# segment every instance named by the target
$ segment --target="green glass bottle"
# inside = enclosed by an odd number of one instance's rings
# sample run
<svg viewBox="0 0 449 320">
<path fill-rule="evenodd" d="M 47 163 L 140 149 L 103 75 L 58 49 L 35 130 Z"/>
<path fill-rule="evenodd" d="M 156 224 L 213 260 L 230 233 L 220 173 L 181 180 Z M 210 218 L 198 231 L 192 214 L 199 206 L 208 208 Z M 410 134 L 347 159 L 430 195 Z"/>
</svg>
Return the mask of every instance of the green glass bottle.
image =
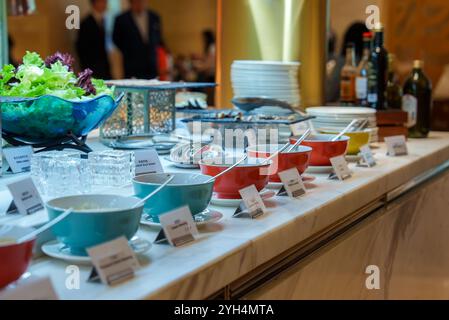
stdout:
<svg viewBox="0 0 449 320">
<path fill-rule="evenodd" d="M 430 131 L 431 124 L 432 94 L 432 85 L 430 80 L 426 76 L 423 71 L 423 62 L 419 60 L 414 61 L 414 66 L 411 77 L 406 82 L 404 87 L 403 106 L 403 110 L 409 114 L 409 122 L 408 120 L 409 134 L 409 138 L 427 138 Z"/>
<path fill-rule="evenodd" d="M 386 95 L 387 107 L 392 109 L 401 110 L 402 108 L 402 102 L 403 96 L 402 98 L 403 93 L 402 88 L 399 84 L 395 71 L 395 54 L 388 54 L 388 78 L 386 91 Z"/>
</svg>

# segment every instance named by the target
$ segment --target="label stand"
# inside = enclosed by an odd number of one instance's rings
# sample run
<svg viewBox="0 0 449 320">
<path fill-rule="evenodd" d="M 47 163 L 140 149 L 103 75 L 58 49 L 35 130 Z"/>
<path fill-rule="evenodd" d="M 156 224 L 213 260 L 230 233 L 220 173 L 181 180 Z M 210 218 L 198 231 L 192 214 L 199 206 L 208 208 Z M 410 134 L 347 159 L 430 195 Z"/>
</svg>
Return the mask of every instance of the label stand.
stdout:
<svg viewBox="0 0 449 320">
<path fill-rule="evenodd" d="M 331 173 L 328 178 L 330 180 L 337 180 L 344 181 L 352 177 L 352 175 L 348 175 L 341 178 L 343 179 L 340 179 L 336 173 Z"/>
<path fill-rule="evenodd" d="M 156 238 L 154 242 L 154 244 L 161 244 L 168 245 L 169 243 L 169 242 L 165 234 L 164 229 L 162 229 Z"/>
<path fill-rule="evenodd" d="M 263 210 L 259 210 L 252 214 L 253 213 L 248 212 L 248 210 L 246 206 L 243 201 L 242 202 L 236 210 L 234 214 L 233 213 L 233 218 L 246 218 L 255 219 L 264 214 Z"/>
<path fill-rule="evenodd" d="M 95 267 L 94 266 L 91 272 L 87 281 L 89 283 L 101 283 L 101 279 Z"/>
<path fill-rule="evenodd" d="M 12 201 L 7 210 L 6 214 L 9 215 L 14 215 L 19 214 L 19 212 L 17 206 L 16 206 L 14 201 Z"/>
<path fill-rule="evenodd" d="M 334 172 L 330 174 L 328 178 L 330 180 L 339 180 L 338 175 Z"/>
<path fill-rule="evenodd" d="M 376 165 L 375 163 L 372 165 L 366 162 L 364 158 L 363 158 L 359 160 L 357 164 L 357 167 L 368 168 L 372 168 Z"/>
<path fill-rule="evenodd" d="M 289 196 L 286 190 L 284 184 L 278 192 L 276 196 L 283 197 L 287 197 Z"/>
</svg>

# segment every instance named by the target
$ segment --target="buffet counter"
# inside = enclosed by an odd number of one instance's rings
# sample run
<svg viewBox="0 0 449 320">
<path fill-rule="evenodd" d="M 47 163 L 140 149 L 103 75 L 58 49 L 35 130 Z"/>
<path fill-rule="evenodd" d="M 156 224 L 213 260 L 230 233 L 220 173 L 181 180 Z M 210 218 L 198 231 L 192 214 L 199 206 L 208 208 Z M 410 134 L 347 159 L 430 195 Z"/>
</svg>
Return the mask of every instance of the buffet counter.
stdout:
<svg viewBox="0 0 449 320">
<path fill-rule="evenodd" d="M 446 170 L 449 162 L 449 133 L 432 132 L 429 139 L 408 141 L 409 155 L 401 157 L 387 157 L 384 144 L 373 150 L 379 165 L 373 168 L 364 168 L 349 164 L 355 175 L 344 182 L 328 180 L 328 174 L 316 174 L 315 186 L 300 200 L 292 200 L 286 197 L 275 197 L 266 202 L 269 213 L 255 220 L 232 218 L 235 208 L 211 207 L 224 215 L 223 219 L 202 229 L 198 241 L 180 248 L 154 244 L 149 252 L 139 258 L 142 266 L 134 279 L 115 287 L 87 282 L 92 267 L 81 267 L 81 286 L 79 290 L 66 290 L 66 263 L 42 256 L 34 260 L 29 272 L 35 276 L 50 276 L 60 299 L 174 299 L 237 298 L 266 299 L 289 298 L 384 298 L 405 297 L 399 293 L 394 294 L 395 266 L 401 250 L 414 250 L 410 245 L 427 242 L 430 250 L 422 245 L 416 247 L 421 258 L 432 261 L 427 268 L 426 281 L 439 281 L 449 270 L 448 241 L 442 242 L 446 237 L 449 218 L 442 214 L 438 216 L 441 220 L 429 220 L 437 212 L 447 211 L 449 203 L 447 195 L 449 176 Z M 381 271 L 381 289 L 370 293 L 365 287 L 365 267 L 377 264 Z M 11 200 L 5 185 L 26 175 L 4 176 L 0 181 L 0 213 L 5 212 Z M 3 215 L 0 218 L 0 223 L 33 224 L 46 216 L 39 216 L 20 218 Z M 138 234 L 141 238 L 153 241 L 160 230 L 142 226 Z M 381 222 L 390 235 L 384 237 L 383 229 L 369 229 L 383 217 L 401 217 L 406 216 L 391 223 Z M 415 262 L 407 255 L 408 270 L 418 271 Z M 439 297 L 449 297 L 449 289 L 440 284 L 440 293 Z M 407 194 L 419 203 L 406 204 L 401 210 L 400 201 L 408 201 Z M 180 171 L 163 160 L 166 172 Z M 424 236 L 419 242 L 408 243 L 418 233 Z M 88 143 L 95 148 L 104 148 L 94 139 Z M 132 195 L 132 189 L 114 191 Z M 420 297 L 419 293 L 409 292 L 412 297 Z M 425 232 L 419 228 L 424 224 L 428 227 Z M 403 274 L 402 282 L 412 274 Z M 370 234 L 369 240 L 364 239 L 365 232 Z M 432 195 L 437 196 L 439 200 L 433 200 Z M 381 258 L 376 252 L 383 252 Z M 427 282 L 421 285 L 426 289 Z"/>
</svg>

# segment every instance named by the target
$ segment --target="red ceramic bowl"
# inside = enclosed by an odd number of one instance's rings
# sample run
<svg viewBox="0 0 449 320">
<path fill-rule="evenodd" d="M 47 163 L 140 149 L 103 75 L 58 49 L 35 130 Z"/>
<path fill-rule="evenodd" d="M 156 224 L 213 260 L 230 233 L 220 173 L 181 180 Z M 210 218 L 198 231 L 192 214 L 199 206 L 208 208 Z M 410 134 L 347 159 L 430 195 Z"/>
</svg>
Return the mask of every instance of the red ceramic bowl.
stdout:
<svg viewBox="0 0 449 320">
<path fill-rule="evenodd" d="M 272 164 L 269 169 L 270 173 L 269 182 L 279 183 L 282 181 L 277 173 L 294 168 L 297 168 L 302 175 L 308 168 L 312 152 L 312 148 L 304 146 L 300 146 L 288 153 L 289 148 L 272 159 Z M 268 158 L 281 149 L 284 145 L 260 145 L 248 148 L 248 153 L 250 157 L 265 159 Z"/>
<path fill-rule="evenodd" d="M 17 280 L 26 272 L 32 257 L 35 240 L 33 240 L 19 244 L 8 244 L 25 235 L 33 231 L 33 229 L 16 227 L 12 227 L 12 229 L 5 233 L 1 232 L 0 241 L 0 289 L 5 287 Z M 2 230 L 1 226 L 0 230 Z"/>
<path fill-rule="evenodd" d="M 332 142 L 332 138 L 336 135 L 316 135 L 310 137 L 302 143 L 303 146 L 307 146 L 312 148 L 313 150 L 310 162 L 310 166 L 316 166 L 314 167 L 325 166 L 330 166 L 332 165 L 330 161 L 331 158 L 347 154 L 346 153 L 348 148 L 350 138 L 346 136 L 341 137 L 338 141 Z M 298 137 L 294 137 L 289 140 L 292 144 L 296 143 Z"/>
<path fill-rule="evenodd" d="M 271 164 L 271 163 L 263 165 L 261 163 L 258 159 L 248 159 L 248 160 L 224 175 L 216 179 L 214 187 L 214 196 L 220 199 L 241 199 L 239 191 L 240 190 L 252 185 L 255 185 L 258 191 L 262 191 L 267 186 L 269 178 L 267 171 Z M 213 177 L 226 170 L 234 163 L 239 160 L 231 159 L 217 159 L 213 160 L 204 160 L 200 162 L 200 165 L 202 173 Z"/>
</svg>

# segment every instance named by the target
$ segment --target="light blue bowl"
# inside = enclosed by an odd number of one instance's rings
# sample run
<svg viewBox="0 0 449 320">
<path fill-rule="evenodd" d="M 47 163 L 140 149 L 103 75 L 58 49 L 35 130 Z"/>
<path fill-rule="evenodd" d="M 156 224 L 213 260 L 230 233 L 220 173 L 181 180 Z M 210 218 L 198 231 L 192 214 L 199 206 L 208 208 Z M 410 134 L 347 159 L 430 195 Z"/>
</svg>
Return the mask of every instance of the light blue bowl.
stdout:
<svg viewBox="0 0 449 320">
<path fill-rule="evenodd" d="M 166 213 L 180 208 L 185 206 L 189 207 L 192 214 L 194 216 L 206 210 L 211 200 L 213 192 L 214 181 L 208 182 L 212 177 L 200 174 L 184 173 L 172 173 L 168 174 L 151 174 L 139 176 L 134 179 L 133 183 L 136 196 L 140 198 L 144 198 L 158 188 L 167 180 L 169 176 L 174 176 L 174 179 L 162 190 L 147 202 L 143 212 L 150 215 L 154 222 L 159 222 L 159 216 Z"/>
<path fill-rule="evenodd" d="M 62 221 L 53 227 L 52 231 L 59 241 L 69 247 L 72 254 L 80 256 L 87 256 L 87 249 L 124 236 L 130 241 L 137 233 L 143 210 L 143 205 L 134 209 L 131 208 L 141 200 L 131 197 L 125 197 L 114 195 L 82 195 L 59 198 L 52 200 L 47 203 L 47 207 L 49 218 L 54 219 L 71 207 L 75 211 Z"/>
<path fill-rule="evenodd" d="M 0 103 L 2 127 L 2 132 L 7 135 L 13 137 L 32 143 L 44 140 L 65 138 L 70 133 L 78 137 L 82 137 L 87 135 L 92 131 L 99 127 L 118 107 L 123 97 L 123 94 L 116 99 L 107 95 L 101 95 L 97 97 L 80 101 L 72 101 L 49 95 L 45 95 L 37 98 L 24 98 L 0 97 Z"/>
</svg>

